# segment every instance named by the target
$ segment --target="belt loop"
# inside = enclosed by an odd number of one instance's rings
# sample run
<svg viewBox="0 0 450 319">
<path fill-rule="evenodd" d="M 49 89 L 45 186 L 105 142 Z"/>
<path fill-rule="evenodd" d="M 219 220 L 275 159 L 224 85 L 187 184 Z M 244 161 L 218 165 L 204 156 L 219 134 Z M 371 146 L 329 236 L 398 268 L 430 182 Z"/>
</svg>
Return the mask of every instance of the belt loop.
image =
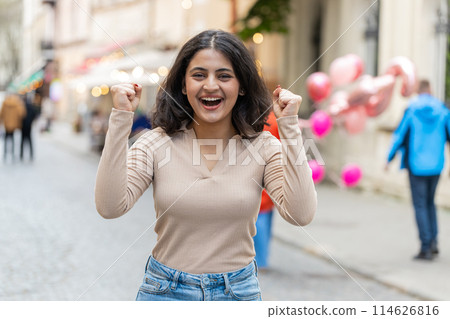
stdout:
<svg viewBox="0 0 450 319">
<path fill-rule="evenodd" d="M 149 263 L 151 258 L 152 258 L 152 256 L 151 254 L 148 258 L 145 268 L 145 272 L 147 272 Z"/>
<path fill-rule="evenodd" d="M 255 272 L 257 278 L 258 275 L 258 268 L 256 260 L 254 258 L 253 262 L 255 267 Z"/>
<path fill-rule="evenodd" d="M 177 270 L 174 275 L 174 276 L 172 280 L 171 289 L 174 290 L 176 289 L 178 281 L 180 275 L 180 271 Z"/>
<path fill-rule="evenodd" d="M 225 289 L 224 291 L 225 295 L 229 293 L 230 289 L 230 285 L 229 280 L 227 273 L 224 273 L 223 276 L 225 284 Z"/>
</svg>

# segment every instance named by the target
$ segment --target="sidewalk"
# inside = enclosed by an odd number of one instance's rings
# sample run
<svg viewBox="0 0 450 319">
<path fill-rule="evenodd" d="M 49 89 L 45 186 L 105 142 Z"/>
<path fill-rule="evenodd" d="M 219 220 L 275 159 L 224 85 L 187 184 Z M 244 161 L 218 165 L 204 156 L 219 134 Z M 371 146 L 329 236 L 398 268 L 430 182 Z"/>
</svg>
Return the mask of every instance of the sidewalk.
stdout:
<svg viewBox="0 0 450 319">
<path fill-rule="evenodd" d="M 317 186 L 319 206 L 315 218 L 311 224 L 303 228 L 295 227 L 287 223 L 277 213 L 274 222 L 274 237 L 278 239 L 296 246 L 312 254 L 338 264 L 349 273 L 356 272 L 424 300 L 450 300 L 450 212 L 438 209 L 440 255 L 431 262 L 412 260 L 413 256 L 418 253 L 419 243 L 412 205 L 406 200 L 393 198 L 387 195 L 370 193 L 356 190 L 341 189 L 333 185 L 321 184 Z"/>
<path fill-rule="evenodd" d="M 412 260 L 412 257 L 419 251 L 419 243 L 412 205 L 408 200 L 394 198 L 390 196 L 352 189 L 342 189 L 330 184 L 318 184 L 317 189 L 319 206 L 315 218 L 311 224 L 303 228 L 296 227 L 286 222 L 276 213 L 273 228 L 275 238 L 281 241 L 300 248 L 313 255 L 339 265 L 348 273 L 357 273 L 409 294 L 417 298 L 427 300 L 450 300 L 450 217 L 450 212 L 438 208 L 440 255 L 432 262 Z M 46 136 L 59 145 L 92 158 L 99 157 L 89 148 L 89 137 L 87 133 L 75 134 L 69 124 L 60 122 L 53 125 L 52 132 Z"/>
<path fill-rule="evenodd" d="M 85 131 L 78 133 L 74 132 L 73 126 L 70 123 L 62 121 L 56 121 L 52 123 L 51 132 L 40 133 L 42 138 L 50 139 L 54 142 L 59 146 L 63 147 L 71 151 L 88 156 L 93 157 L 99 157 L 101 153 L 97 153 L 91 150 L 91 145 L 89 133 Z"/>
</svg>

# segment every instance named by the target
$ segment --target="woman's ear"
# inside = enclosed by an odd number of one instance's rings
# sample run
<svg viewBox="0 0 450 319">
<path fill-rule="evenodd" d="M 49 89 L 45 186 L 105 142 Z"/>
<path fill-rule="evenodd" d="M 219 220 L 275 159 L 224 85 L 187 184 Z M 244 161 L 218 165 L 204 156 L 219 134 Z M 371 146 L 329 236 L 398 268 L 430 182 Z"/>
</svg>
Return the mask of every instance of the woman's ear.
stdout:
<svg viewBox="0 0 450 319">
<path fill-rule="evenodd" d="M 241 96 L 244 96 L 245 94 L 245 90 L 241 88 L 239 91 L 239 95 Z"/>
<path fill-rule="evenodd" d="M 187 93 L 184 79 L 183 78 L 182 85 L 182 94 L 187 95 Z"/>
</svg>

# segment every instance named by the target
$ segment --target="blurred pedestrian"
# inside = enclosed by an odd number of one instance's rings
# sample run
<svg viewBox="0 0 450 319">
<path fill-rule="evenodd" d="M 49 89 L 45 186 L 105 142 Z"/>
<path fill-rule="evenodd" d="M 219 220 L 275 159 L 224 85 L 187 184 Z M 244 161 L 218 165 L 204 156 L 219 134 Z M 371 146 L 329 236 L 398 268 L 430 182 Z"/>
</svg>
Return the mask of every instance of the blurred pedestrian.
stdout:
<svg viewBox="0 0 450 319">
<path fill-rule="evenodd" d="M 423 80 L 419 82 L 418 96 L 411 100 L 398 127 L 393 134 L 392 147 L 388 156 L 388 163 L 392 160 L 398 151 L 402 151 L 402 167 L 408 170 L 412 199 L 421 245 L 419 253 L 414 257 L 415 259 L 430 260 L 439 253 L 437 236 L 438 228 L 436 209 L 434 200 L 436 188 L 444 165 L 444 151 L 446 140 L 450 142 L 450 112 L 443 103 L 431 95 L 431 88 L 428 80 Z"/>
<path fill-rule="evenodd" d="M 108 120 L 106 116 L 98 109 L 92 112 L 91 116 L 90 125 L 91 147 L 92 150 L 101 153 L 103 149 L 105 142 L 106 133 L 108 128 Z"/>
<path fill-rule="evenodd" d="M 151 129 L 151 122 L 148 116 L 143 112 L 138 109 L 137 109 L 135 113 L 133 123 L 130 134 L 129 139 L 129 144 L 130 146 L 143 134 L 147 131 Z"/>
<path fill-rule="evenodd" d="M 49 97 L 43 97 L 40 102 L 41 107 L 40 118 L 41 118 L 43 123 L 41 125 L 41 132 L 50 132 L 52 124 L 55 114 L 54 115 L 55 110 L 54 103 Z"/>
<path fill-rule="evenodd" d="M 15 154 L 14 145 L 14 134 L 15 130 L 21 128 L 22 124 L 22 119 L 26 114 L 26 110 L 23 102 L 21 98 L 14 94 L 10 94 L 12 95 L 7 96 L 2 105 L 0 112 L 0 121 L 3 123 L 5 131 L 4 146 L 4 160 L 6 160 L 8 152 L 8 140 L 10 141 L 11 147 L 11 156 L 14 160 L 14 152 Z"/>
<path fill-rule="evenodd" d="M 260 270 L 265 270 L 269 267 L 270 243 L 272 235 L 272 221 L 274 205 L 270 197 L 265 190 L 263 190 L 259 214 L 256 223 L 256 235 L 253 237 L 255 249 L 255 259 Z M 269 132 L 278 139 L 280 139 L 278 131 L 278 127 L 275 114 L 272 111 L 267 118 L 267 125 L 264 126 L 264 130 Z"/>
<path fill-rule="evenodd" d="M 133 121 L 133 116 L 141 97 L 142 87 L 136 84 L 123 84 L 111 87 L 113 104 L 106 141 L 98 171 L 95 192 L 97 210 L 104 218 L 114 218 L 126 214 L 152 182 L 157 220 L 154 229 L 157 234 L 157 242 L 147 263 L 145 276 L 136 300 L 262 300 L 254 260 L 253 236 L 263 187 L 272 195 L 282 218 L 295 225 L 307 225 L 312 219 L 316 211 L 317 199 L 310 168 L 307 164 L 297 115 L 302 98 L 278 86 L 271 96 L 258 73 L 254 59 L 240 40 L 233 35 L 222 31 L 210 30 L 201 33 L 188 41 L 181 49 L 157 96 L 155 111 L 151 116 L 153 129 L 142 135 L 127 153 L 127 140 Z M 289 143 L 284 149 L 277 139 L 263 130 L 266 111 L 273 105 L 283 143 Z"/>
<path fill-rule="evenodd" d="M 24 103 L 26 110 L 26 114 L 23 119 L 22 122 L 21 146 L 20 149 L 20 159 L 23 160 L 25 143 L 27 143 L 29 148 L 29 156 L 30 160 L 33 160 L 33 154 L 32 131 L 32 125 L 37 115 L 37 111 L 33 103 L 25 96 L 24 99 Z"/>
</svg>

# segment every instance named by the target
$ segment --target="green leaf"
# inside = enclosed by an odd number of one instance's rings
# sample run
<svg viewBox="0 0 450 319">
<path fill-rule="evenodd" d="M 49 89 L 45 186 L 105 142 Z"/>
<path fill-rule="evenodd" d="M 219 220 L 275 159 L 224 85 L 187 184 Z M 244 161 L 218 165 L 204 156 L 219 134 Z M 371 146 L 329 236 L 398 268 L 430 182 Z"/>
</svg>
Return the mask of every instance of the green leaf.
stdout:
<svg viewBox="0 0 450 319">
<path fill-rule="evenodd" d="M 290 12 L 290 0 L 258 0 L 249 11 L 246 17 L 237 21 L 236 25 L 239 27 L 238 36 L 244 41 L 249 39 L 256 33 L 279 33 L 286 34 L 289 30 L 287 22 L 289 22 L 287 18 Z"/>
</svg>

